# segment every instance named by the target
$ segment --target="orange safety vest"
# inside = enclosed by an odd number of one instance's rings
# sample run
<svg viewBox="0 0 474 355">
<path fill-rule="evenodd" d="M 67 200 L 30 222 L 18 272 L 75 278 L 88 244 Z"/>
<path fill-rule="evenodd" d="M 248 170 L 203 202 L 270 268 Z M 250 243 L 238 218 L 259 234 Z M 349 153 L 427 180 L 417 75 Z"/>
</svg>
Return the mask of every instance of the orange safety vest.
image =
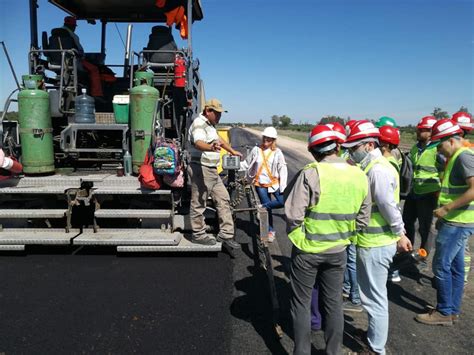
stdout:
<svg viewBox="0 0 474 355">
<path fill-rule="evenodd" d="M 260 166 L 254 179 L 254 185 L 259 187 L 263 187 L 267 188 L 272 186 L 279 182 L 278 178 L 272 176 L 271 171 L 268 165 L 268 160 L 274 151 L 270 150 L 266 157 L 263 150 L 264 149 L 259 148 L 261 152 L 263 160 L 263 162 Z M 266 184 L 259 183 L 259 178 L 262 172 L 263 167 L 266 171 L 270 179 L 270 183 Z"/>
</svg>

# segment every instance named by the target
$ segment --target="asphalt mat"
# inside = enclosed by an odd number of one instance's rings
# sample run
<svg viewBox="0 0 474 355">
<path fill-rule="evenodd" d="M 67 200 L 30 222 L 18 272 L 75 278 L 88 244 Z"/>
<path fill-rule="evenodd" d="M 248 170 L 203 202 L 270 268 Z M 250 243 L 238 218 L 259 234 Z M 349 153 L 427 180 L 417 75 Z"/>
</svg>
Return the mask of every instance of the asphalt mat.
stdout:
<svg viewBox="0 0 474 355">
<path fill-rule="evenodd" d="M 197 353 L 220 354 L 229 352 L 230 340 L 227 335 L 230 331 L 229 309 L 232 299 L 232 263 L 227 255 L 221 253 L 208 255 L 185 256 L 181 254 L 175 257 L 150 255 L 119 256 L 109 250 L 95 248 L 82 250 L 74 255 L 63 250 L 45 248 L 23 255 L 0 255 L 0 272 L 2 279 L 0 296 L 0 353 L 10 354 L 141 353 Z"/>
</svg>

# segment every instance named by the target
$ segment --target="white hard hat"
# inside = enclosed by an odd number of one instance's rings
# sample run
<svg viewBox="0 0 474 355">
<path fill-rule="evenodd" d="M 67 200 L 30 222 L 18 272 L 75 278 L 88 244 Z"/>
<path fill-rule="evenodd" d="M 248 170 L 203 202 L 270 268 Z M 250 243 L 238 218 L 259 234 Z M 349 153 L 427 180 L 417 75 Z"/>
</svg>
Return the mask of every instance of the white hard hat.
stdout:
<svg viewBox="0 0 474 355">
<path fill-rule="evenodd" d="M 277 132 L 275 128 L 273 127 L 269 127 L 265 128 L 262 134 L 262 136 L 263 136 L 275 139 L 277 138 Z"/>
</svg>

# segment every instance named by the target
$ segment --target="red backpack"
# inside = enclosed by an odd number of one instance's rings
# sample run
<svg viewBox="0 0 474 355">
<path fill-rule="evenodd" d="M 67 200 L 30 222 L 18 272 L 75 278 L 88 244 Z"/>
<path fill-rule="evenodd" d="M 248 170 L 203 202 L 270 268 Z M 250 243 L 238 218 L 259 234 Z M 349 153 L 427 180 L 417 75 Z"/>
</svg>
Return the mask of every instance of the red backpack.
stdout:
<svg viewBox="0 0 474 355">
<path fill-rule="evenodd" d="M 144 162 L 141 166 L 139 170 L 139 174 L 138 179 L 140 181 L 141 187 L 149 189 L 156 190 L 160 189 L 162 184 L 162 177 L 156 174 L 155 174 L 153 166 L 153 157 L 152 153 L 150 149 L 148 149 L 145 158 Z"/>
</svg>

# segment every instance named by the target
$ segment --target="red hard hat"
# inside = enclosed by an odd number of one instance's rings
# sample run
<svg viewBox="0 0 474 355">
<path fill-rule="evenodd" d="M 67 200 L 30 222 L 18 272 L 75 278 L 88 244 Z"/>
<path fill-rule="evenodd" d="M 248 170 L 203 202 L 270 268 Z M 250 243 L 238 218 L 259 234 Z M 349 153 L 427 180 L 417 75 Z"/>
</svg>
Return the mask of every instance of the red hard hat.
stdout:
<svg viewBox="0 0 474 355">
<path fill-rule="evenodd" d="M 345 142 L 346 138 L 346 133 L 345 129 L 340 123 L 336 122 L 332 122 L 325 125 L 335 132 L 335 134 L 338 138 L 338 143 L 342 144 L 343 143 Z"/>
<path fill-rule="evenodd" d="M 70 16 L 66 16 L 64 19 L 64 24 L 75 26 L 77 26 L 77 21 L 75 17 Z"/>
<path fill-rule="evenodd" d="M 398 129 L 392 126 L 390 126 L 386 125 L 379 128 L 380 134 L 380 139 L 379 137 L 380 142 L 383 142 L 391 144 L 398 146 L 400 142 L 400 133 Z"/>
<path fill-rule="evenodd" d="M 346 140 L 346 143 L 360 140 L 366 138 L 376 138 L 380 137 L 380 133 L 378 128 L 371 122 L 367 120 L 360 120 L 355 123 L 351 128 Z"/>
<path fill-rule="evenodd" d="M 417 129 L 432 129 L 433 125 L 437 122 L 437 119 L 433 116 L 426 116 L 422 118 L 417 125 Z"/>
<path fill-rule="evenodd" d="M 330 141 L 338 141 L 338 137 L 335 132 L 332 129 L 325 125 L 316 125 L 312 130 L 309 136 L 308 141 L 308 148 L 311 148 Z"/>
<path fill-rule="evenodd" d="M 461 129 L 465 130 L 470 131 L 474 128 L 474 121 L 471 114 L 466 112 L 461 112 L 461 111 L 456 113 L 452 115 L 452 120 L 459 125 Z"/>
<path fill-rule="evenodd" d="M 462 129 L 453 121 L 449 119 L 442 119 L 437 121 L 434 125 L 432 129 L 431 142 L 436 142 L 443 138 L 456 135 L 463 133 Z"/>
<path fill-rule="evenodd" d="M 357 120 L 348 120 L 345 125 L 346 135 L 347 136 L 350 132 L 351 129 L 356 122 L 357 124 Z"/>
</svg>

